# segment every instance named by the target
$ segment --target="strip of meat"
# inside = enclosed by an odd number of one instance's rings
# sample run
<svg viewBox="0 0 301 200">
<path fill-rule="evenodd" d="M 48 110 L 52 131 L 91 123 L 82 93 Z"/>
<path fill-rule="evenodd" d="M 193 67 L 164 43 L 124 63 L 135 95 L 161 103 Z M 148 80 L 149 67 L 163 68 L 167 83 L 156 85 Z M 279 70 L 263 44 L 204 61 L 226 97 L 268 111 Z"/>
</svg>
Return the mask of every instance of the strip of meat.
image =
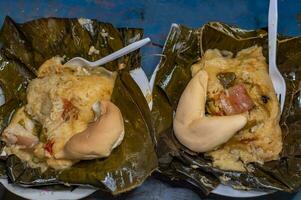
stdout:
<svg viewBox="0 0 301 200">
<path fill-rule="evenodd" d="M 220 95 L 220 102 L 224 111 L 226 115 L 232 115 L 242 113 L 250 110 L 253 108 L 254 104 L 252 100 L 248 94 L 243 84 L 239 84 L 230 88 Z"/>
</svg>

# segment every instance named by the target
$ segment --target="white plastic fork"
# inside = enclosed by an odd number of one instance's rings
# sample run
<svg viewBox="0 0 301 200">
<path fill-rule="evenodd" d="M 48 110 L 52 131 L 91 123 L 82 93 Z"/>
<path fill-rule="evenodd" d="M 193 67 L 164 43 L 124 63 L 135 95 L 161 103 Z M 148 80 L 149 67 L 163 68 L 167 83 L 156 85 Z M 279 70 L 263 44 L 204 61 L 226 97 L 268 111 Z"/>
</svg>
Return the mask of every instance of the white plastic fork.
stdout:
<svg viewBox="0 0 301 200">
<path fill-rule="evenodd" d="M 282 75 L 279 71 L 276 64 L 276 59 L 277 39 L 277 29 L 278 15 L 277 0 L 270 0 L 268 18 L 268 34 L 269 54 L 269 74 L 271 78 L 277 97 L 280 104 L 281 109 L 281 113 L 283 111 L 284 103 L 285 103 L 286 89 L 286 84 L 284 79 Z"/>
<path fill-rule="evenodd" d="M 77 57 L 73 58 L 64 64 L 64 65 L 73 66 L 81 66 L 96 67 L 104 64 L 114 60 L 125 55 L 134 51 L 149 43 L 151 41 L 150 38 L 147 38 L 140 40 L 129 45 L 115 52 L 96 61 L 92 62 L 89 61 L 81 57 Z"/>
</svg>

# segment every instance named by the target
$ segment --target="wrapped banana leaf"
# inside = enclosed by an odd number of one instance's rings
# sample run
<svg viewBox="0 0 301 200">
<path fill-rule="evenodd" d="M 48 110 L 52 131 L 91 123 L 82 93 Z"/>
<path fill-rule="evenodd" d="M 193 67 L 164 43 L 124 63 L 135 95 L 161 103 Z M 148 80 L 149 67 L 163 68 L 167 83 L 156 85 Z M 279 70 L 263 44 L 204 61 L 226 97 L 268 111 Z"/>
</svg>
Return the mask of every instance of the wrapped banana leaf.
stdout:
<svg viewBox="0 0 301 200">
<path fill-rule="evenodd" d="M 284 77 L 287 85 L 287 92 L 285 105 L 280 122 L 283 138 L 283 147 L 279 160 L 270 161 L 263 164 L 253 163 L 247 165 L 254 170 L 242 172 L 227 170 L 222 170 L 213 166 L 212 160 L 203 154 L 198 154 L 191 151 L 178 142 L 174 135 L 172 122 L 181 94 L 188 83 L 191 79 L 191 65 L 201 59 L 207 49 L 229 50 L 235 54 L 243 49 L 257 45 L 263 47 L 262 51 L 267 61 L 267 33 L 265 29 L 251 30 L 245 30 L 222 23 L 215 22 L 209 23 L 198 29 L 193 29 L 180 25 L 174 25 L 171 29 L 165 44 L 155 81 L 153 93 L 153 97 L 154 101 L 152 113 L 156 130 L 156 138 L 158 142 L 157 151 L 159 162 L 159 171 L 164 178 L 172 182 L 177 181 L 208 194 L 222 182 L 235 188 L 246 189 L 269 190 L 277 190 L 291 192 L 296 191 L 301 187 L 300 131 L 301 127 L 300 108 L 300 101 L 301 71 L 300 61 L 301 47 L 301 37 L 296 37 L 292 38 L 282 37 L 278 37 L 277 65 Z"/>
<path fill-rule="evenodd" d="M 42 172 L 40 168 L 32 168 L 15 155 L 10 155 L 4 162 L 9 180 L 13 183 L 25 186 L 41 186 L 61 184 L 69 185 L 88 185 L 98 187 L 115 195 L 137 187 L 157 168 L 157 160 L 152 141 L 154 130 L 151 120 L 151 115 L 147 103 L 139 88 L 129 74 L 130 70 L 140 67 L 140 56 L 138 50 L 117 60 L 103 65 L 107 70 L 118 71 L 111 97 L 111 101 L 120 109 L 123 117 L 125 134 L 122 143 L 106 158 L 82 161 L 76 163 L 69 168 L 58 171 L 50 168 Z M 7 126 L 16 110 L 26 103 L 26 91 L 29 81 L 36 77 L 38 69 L 43 62 L 55 56 L 63 57 L 67 60 L 76 56 L 80 56 L 93 61 L 105 56 L 143 37 L 143 33 L 141 29 L 114 28 L 111 24 L 100 22 L 95 20 L 83 19 L 45 18 L 32 21 L 22 24 L 17 24 L 10 18 L 6 16 L 0 35 L 1 46 L 0 57 L 1 66 L 0 79 L 5 98 L 5 104 L 0 107 L 1 131 Z M 92 46 L 97 53 L 88 52 Z"/>
</svg>

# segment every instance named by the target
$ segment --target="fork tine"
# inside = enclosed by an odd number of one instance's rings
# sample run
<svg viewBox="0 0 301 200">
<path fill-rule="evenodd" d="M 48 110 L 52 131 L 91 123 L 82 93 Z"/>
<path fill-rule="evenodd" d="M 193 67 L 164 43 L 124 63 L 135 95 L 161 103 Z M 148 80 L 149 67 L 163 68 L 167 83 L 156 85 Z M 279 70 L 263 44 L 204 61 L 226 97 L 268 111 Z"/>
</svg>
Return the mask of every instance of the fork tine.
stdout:
<svg viewBox="0 0 301 200">
<path fill-rule="evenodd" d="M 276 96 L 278 96 L 278 100 L 280 105 L 281 113 L 283 108 L 282 106 L 282 103 L 284 100 L 281 95 L 281 93 L 280 93 Z"/>
<path fill-rule="evenodd" d="M 281 95 L 281 93 L 276 93 L 276 95 L 278 99 L 278 101 L 280 105 L 281 112 L 283 112 L 285 100 L 285 95 Z"/>
</svg>

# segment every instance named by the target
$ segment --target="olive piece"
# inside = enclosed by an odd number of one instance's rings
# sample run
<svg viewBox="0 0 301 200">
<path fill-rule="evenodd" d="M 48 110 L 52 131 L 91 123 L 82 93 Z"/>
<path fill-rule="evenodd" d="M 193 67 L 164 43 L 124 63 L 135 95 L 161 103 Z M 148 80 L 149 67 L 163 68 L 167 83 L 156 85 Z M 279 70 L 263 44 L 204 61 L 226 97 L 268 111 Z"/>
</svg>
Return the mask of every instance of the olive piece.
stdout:
<svg viewBox="0 0 301 200">
<path fill-rule="evenodd" d="M 236 77 L 235 73 L 233 72 L 222 72 L 218 74 L 217 73 L 217 78 L 218 78 L 222 86 L 227 89 L 228 88 L 234 85 L 234 84 Z"/>
<path fill-rule="evenodd" d="M 271 97 L 265 96 L 267 95 L 262 95 L 261 98 L 262 102 L 266 104 L 267 102 L 268 104 L 268 102 L 270 98 Z"/>
</svg>

